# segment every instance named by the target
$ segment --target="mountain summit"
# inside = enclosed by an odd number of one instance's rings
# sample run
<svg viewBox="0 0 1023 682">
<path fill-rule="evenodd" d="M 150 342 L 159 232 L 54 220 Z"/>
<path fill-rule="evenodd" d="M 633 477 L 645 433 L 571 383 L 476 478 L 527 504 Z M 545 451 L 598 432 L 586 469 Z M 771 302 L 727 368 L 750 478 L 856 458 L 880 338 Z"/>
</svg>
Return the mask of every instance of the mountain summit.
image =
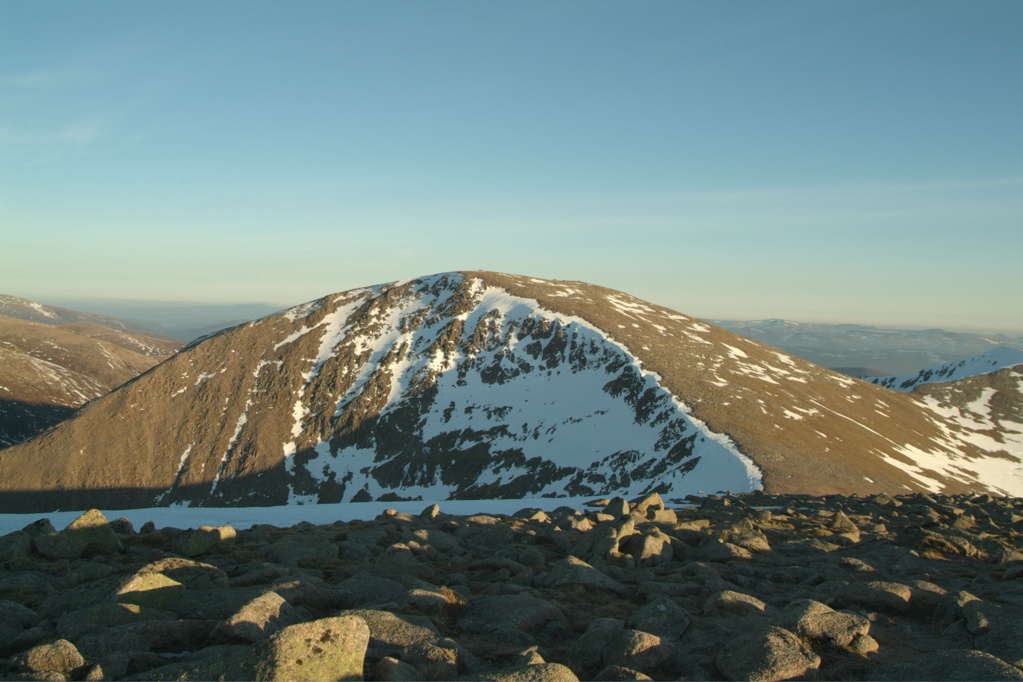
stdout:
<svg viewBox="0 0 1023 682">
<path fill-rule="evenodd" d="M 198 341 L 146 374 L 82 409 L 74 418 L 47 433 L 0 453 L 0 507 L 21 509 L 142 507 L 155 504 L 262 505 L 392 499 L 438 499 L 667 493 L 678 495 L 707 490 L 827 493 L 1000 490 L 998 477 L 981 480 L 974 463 L 999 459 L 956 437 L 957 428 L 909 396 L 846 377 L 666 308 L 600 286 L 484 272 L 442 274 L 334 294 Z"/>
</svg>

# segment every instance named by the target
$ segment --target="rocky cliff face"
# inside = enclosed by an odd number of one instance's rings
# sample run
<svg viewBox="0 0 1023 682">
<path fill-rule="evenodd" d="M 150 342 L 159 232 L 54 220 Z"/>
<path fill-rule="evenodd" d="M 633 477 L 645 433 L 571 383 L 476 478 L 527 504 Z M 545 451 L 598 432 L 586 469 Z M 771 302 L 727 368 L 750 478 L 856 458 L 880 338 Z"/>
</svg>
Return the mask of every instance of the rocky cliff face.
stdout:
<svg viewBox="0 0 1023 682">
<path fill-rule="evenodd" d="M 837 374 L 679 313 L 594 285 L 477 272 L 445 274 L 332 295 L 202 340 L 123 388 L 87 406 L 75 418 L 31 442 L 6 451 L 0 460 L 3 500 L 35 505 L 127 507 L 180 503 L 209 505 L 309 503 L 377 499 L 430 499 L 753 490 L 816 492 L 999 490 L 997 481 L 980 480 L 970 467 L 990 454 L 957 437 L 957 426 L 921 406 L 919 400 Z M 939 469 L 919 465 L 920 457 L 951 464 Z"/>
</svg>

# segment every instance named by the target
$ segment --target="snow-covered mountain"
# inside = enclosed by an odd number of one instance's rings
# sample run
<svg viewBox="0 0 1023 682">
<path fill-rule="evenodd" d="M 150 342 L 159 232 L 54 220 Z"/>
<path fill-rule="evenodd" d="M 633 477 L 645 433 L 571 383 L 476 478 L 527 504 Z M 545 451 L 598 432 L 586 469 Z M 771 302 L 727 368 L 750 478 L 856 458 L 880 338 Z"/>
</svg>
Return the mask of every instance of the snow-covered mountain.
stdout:
<svg viewBox="0 0 1023 682">
<path fill-rule="evenodd" d="M 928 409 L 953 426 L 948 433 L 959 439 L 967 441 L 989 454 L 988 458 L 976 462 L 983 468 L 982 477 L 989 480 L 1003 480 L 1002 488 L 1013 490 L 1016 496 L 1023 495 L 1023 448 L 1023 364 L 1018 362 L 992 371 L 983 371 L 950 381 L 919 384 L 912 392 Z"/>
<path fill-rule="evenodd" d="M 104 508 L 144 507 L 156 504 L 247 505 L 401 499 L 451 499 L 661 493 L 679 495 L 705 490 L 827 493 L 1000 490 L 1000 482 L 977 475 L 989 453 L 957 437 L 957 428 L 910 397 L 846 377 L 679 313 L 600 286 L 491 273 L 448 273 L 334 294 L 198 341 L 151 371 L 82 409 L 72 420 L 0 455 L 0 508 L 87 507 L 102 499 Z"/>
<path fill-rule="evenodd" d="M 921 370 L 916 374 L 900 376 L 874 377 L 867 379 L 872 383 L 898 391 L 908 392 L 923 384 L 945 382 L 997 371 L 1003 368 L 1023 364 L 1023 350 L 999 347 L 962 360 L 934 365 Z"/>
<path fill-rule="evenodd" d="M 913 330 L 880 328 L 867 325 L 810 323 L 776 319 L 748 321 L 713 321 L 719 325 L 734 332 L 778 348 L 825 367 L 840 368 L 862 377 L 880 374 L 902 375 L 915 373 L 922 368 L 937 364 L 954 361 L 999 347 L 1023 348 L 1023 338 L 996 334 L 977 334 L 934 329 Z"/>
</svg>

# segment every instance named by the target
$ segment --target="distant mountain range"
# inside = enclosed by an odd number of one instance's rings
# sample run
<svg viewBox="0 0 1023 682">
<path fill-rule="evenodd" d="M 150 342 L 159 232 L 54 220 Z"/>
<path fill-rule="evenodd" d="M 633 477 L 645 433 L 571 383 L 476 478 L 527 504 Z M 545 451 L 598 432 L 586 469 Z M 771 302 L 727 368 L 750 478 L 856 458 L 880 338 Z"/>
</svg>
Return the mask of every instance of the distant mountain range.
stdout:
<svg viewBox="0 0 1023 682">
<path fill-rule="evenodd" d="M 70 299 L 63 303 L 76 308 L 90 310 L 124 320 L 130 320 L 138 328 L 157 332 L 187 343 L 195 339 L 223 329 L 247 322 L 279 311 L 282 307 L 261 303 L 239 304 L 207 304 L 180 302 L 142 301 L 106 299 Z"/>
<path fill-rule="evenodd" d="M 0 458 L 0 508 L 10 510 L 167 505 L 259 505 L 375 500 L 590 495 L 765 490 L 819 494 L 921 491 L 1023 493 L 1020 459 L 1006 452 L 997 430 L 981 443 L 983 425 L 934 407 L 930 400 L 850 378 L 683 314 L 599 286 L 484 272 L 448 273 L 338 293 L 213 335 L 191 345 L 128 384 L 86 405 L 74 417 L 28 442 L 7 449 Z"/>
<path fill-rule="evenodd" d="M 20 442 L 65 419 L 83 404 L 110 391 L 169 357 L 184 344 L 174 339 L 136 329 L 131 323 L 113 318 L 49 306 L 10 296 L 0 296 L 0 448 Z"/>
<path fill-rule="evenodd" d="M 817 364 L 860 377 L 913 374 L 922 368 L 979 354 L 997 347 L 1023 348 L 1023 337 L 1011 337 L 1001 334 L 976 334 L 946 331 L 939 329 L 914 330 L 888 329 L 862 325 L 805 323 L 776 319 L 749 321 L 711 320 L 716 324 L 748 338 L 760 341 Z"/>
</svg>

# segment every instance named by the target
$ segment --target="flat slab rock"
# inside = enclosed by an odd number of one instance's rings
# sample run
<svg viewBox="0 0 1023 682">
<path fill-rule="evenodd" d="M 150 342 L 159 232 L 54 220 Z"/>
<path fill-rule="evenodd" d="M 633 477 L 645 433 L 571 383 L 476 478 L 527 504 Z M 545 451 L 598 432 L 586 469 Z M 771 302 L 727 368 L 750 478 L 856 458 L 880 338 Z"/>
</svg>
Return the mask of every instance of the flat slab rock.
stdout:
<svg viewBox="0 0 1023 682">
<path fill-rule="evenodd" d="M 1023 501 L 1014 498 L 926 495 L 860 497 L 750 495 L 600 500 L 590 509 L 525 510 L 515 515 L 452 516 L 436 505 L 417 515 L 389 511 L 373 519 L 318 526 L 177 529 L 109 522 L 95 509 L 61 533 L 42 519 L 0 541 L 0 679 L 125 680 L 660 680 L 1023 680 Z"/>
</svg>

